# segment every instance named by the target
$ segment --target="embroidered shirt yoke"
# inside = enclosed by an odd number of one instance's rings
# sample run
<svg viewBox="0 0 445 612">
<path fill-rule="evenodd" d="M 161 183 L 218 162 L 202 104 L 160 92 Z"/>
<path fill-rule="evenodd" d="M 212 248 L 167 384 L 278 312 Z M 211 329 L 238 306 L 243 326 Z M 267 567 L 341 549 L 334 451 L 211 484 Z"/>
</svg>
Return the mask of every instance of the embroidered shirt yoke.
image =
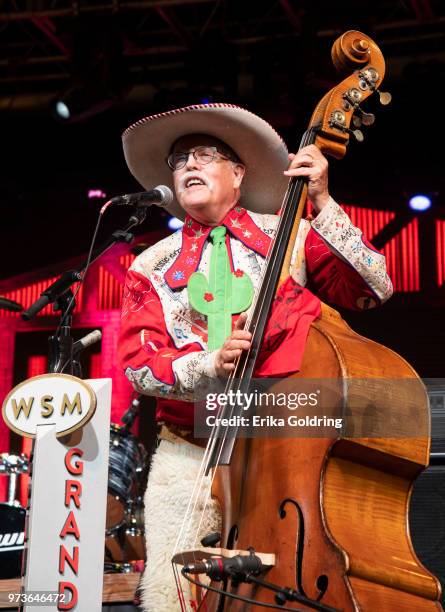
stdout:
<svg viewBox="0 0 445 612">
<path fill-rule="evenodd" d="M 207 323 L 206 316 L 194 310 L 189 303 L 187 283 L 192 273 L 199 271 L 208 276 L 212 246 L 208 238 L 212 228 L 204 226 L 187 217 L 183 228 L 149 248 L 136 258 L 128 272 L 124 293 L 119 351 L 125 374 L 138 392 L 159 396 L 157 418 L 183 424 L 191 424 L 193 417 L 193 399 L 197 389 L 210 389 L 215 377 L 214 361 L 215 353 L 207 350 Z M 334 305 L 357 310 L 373 307 L 389 298 L 392 293 L 392 284 L 386 272 L 385 257 L 373 248 L 364 238 L 360 229 L 354 227 L 345 213 L 332 198 L 312 222 L 302 220 L 294 251 L 291 271 L 293 279 L 301 286 L 306 297 L 313 300 L 312 292 L 320 299 Z M 269 247 L 279 220 L 278 216 L 252 213 L 238 206 L 230 211 L 222 223 L 227 229 L 225 237 L 231 269 L 235 274 L 245 273 L 251 278 L 254 288 L 258 287 Z M 306 318 L 308 328 L 311 321 Z"/>
</svg>

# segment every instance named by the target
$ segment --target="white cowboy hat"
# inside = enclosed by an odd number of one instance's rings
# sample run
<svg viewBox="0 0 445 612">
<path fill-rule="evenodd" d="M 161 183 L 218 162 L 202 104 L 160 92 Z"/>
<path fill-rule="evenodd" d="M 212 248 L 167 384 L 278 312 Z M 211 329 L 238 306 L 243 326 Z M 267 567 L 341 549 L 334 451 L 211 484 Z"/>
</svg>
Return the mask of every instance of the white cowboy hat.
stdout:
<svg viewBox="0 0 445 612">
<path fill-rule="evenodd" d="M 263 213 L 276 213 L 281 205 L 289 180 L 283 173 L 289 164 L 287 147 L 282 139 L 269 123 L 249 111 L 233 105 L 218 103 L 194 105 L 146 117 L 130 126 L 122 135 L 125 158 L 131 173 L 147 191 L 163 183 L 173 189 L 173 181 L 172 172 L 165 161 L 173 144 L 178 138 L 190 134 L 207 134 L 223 141 L 234 151 L 246 166 L 246 172 L 242 185 L 241 205 L 252 211 Z M 186 214 L 175 199 L 168 207 L 169 213 L 183 219 Z"/>
</svg>

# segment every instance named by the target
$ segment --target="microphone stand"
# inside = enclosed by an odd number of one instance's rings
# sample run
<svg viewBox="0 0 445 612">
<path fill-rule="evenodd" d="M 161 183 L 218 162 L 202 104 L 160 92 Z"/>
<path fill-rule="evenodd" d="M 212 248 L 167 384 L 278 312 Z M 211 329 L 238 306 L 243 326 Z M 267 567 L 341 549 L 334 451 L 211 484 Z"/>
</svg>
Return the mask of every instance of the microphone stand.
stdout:
<svg viewBox="0 0 445 612">
<path fill-rule="evenodd" d="M 144 206 L 135 209 L 126 226 L 113 232 L 97 249 L 92 252 L 90 260 L 86 260 L 79 268 L 66 271 L 53 283 L 42 292 L 40 297 L 27 309 L 20 314 L 24 320 L 28 321 L 49 304 L 53 303 L 55 312 L 61 311 L 60 329 L 58 333 L 49 337 L 49 350 L 48 369 L 50 373 L 64 373 L 81 376 L 81 370 L 80 365 L 77 361 L 73 362 L 73 339 L 71 335 L 72 314 L 76 304 L 71 287 L 76 282 L 82 281 L 83 274 L 88 266 L 96 260 L 105 252 L 117 243 L 121 242 L 129 244 L 133 241 L 135 235 L 129 231 L 139 225 L 145 220 L 147 210 Z"/>
</svg>

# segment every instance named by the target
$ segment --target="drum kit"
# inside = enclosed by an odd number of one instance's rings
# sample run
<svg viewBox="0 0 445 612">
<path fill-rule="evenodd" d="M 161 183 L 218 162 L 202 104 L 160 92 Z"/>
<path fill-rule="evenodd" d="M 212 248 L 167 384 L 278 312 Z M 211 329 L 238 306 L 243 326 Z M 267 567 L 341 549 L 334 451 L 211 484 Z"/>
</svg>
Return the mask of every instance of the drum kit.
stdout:
<svg viewBox="0 0 445 612">
<path fill-rule="evenodd" d="M 105 544 L 105 572 L 122 573 L 141 570 L 145 557 L 144 524 L 142 499 L 148 465 L 147 453 L 144 447 L 129 430 L 130 424 L 122 426 L 112 424 L 110 430 L 109 465 Z M 0 456 L 0 476 L 8 477 L 8 501 L 0 504 L 0 579 L 20 577 L 23 552 L 26 510 L 16 498 L 18 478 L 21 474 L 29 474 L 29 459 L 23 454 L 19 456 L 2 452 Z"/>
<path fill-rule="evenodd" d="M 112 425 L 110 432 L 109 467 L 105 548 L 105 571 L 130 571 L 132 562 L 144 560 L 145 556 L 143 502 L 143 493 L 148 464 L 146 450 L 129 431 L 128 423 L 124 426 Z"/>
</svg>

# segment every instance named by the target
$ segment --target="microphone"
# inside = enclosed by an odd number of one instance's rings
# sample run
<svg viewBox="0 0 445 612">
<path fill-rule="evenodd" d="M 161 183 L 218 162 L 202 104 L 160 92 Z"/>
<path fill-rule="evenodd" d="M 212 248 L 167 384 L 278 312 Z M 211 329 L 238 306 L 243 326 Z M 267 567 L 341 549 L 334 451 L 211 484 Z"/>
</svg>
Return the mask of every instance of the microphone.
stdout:
<svg viewBox="0 0 445 612">
<path fill-rule="evenodd" d="M 221 581 L 228 576 L 232 576 L 238 574 L 250 574 L 257 575 L 266 570 L 267 566 L 264 565 L 259 557 L 252 553 L 248 555 L 239 555 L 229 558 L 225 557 L 211 558 L 198 562 L 188 564 L 184 566 L 182 572 L 190 574 L 204 574 L 208 576 L 213 580 L 217 581 Z"/>
<path fill-rule="evenodd" d="M 143 208 L 148 207 L 154 204 L 155 205 L 162 207 L 168 206 L 173 200 L 173 192 L 168 186 L 160 185 L 149 191 L 113 197 L 110 201 L 110 205 L 127 205 L 134 206 L 138 208 Z"/>
<path fill-rule="evenodd" d="M 3 309 L 15 312 L 19 312 L 23 310 L 23 306 L 17 302 L 16 302 L 5 297 L 0 297 L 0 309 Z"/>
<path fill-rule="evenodd" d="M 73 355 L 74 355 L 95 343 L 101 340 L 102 334 L 100 330 L 94 330 L 73 344 Z"/>
</svg>

